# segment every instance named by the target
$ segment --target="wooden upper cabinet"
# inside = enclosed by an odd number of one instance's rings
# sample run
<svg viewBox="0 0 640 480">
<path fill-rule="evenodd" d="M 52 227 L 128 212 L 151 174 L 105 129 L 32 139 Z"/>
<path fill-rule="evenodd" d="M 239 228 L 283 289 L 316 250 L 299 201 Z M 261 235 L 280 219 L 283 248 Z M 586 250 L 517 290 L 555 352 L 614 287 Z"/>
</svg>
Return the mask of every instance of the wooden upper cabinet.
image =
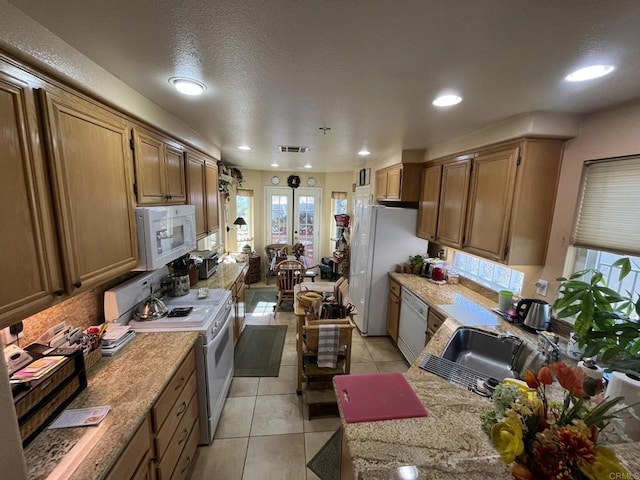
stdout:
<svg viewBox="0 0 640 480">
<path fill-rule="evenodd" d="M 3 328 L 56 302 L 64 293 L 50 199 L 50 192 L 46 179 L 44 157 L 42 152 L 33 90 L 28 84 L 0 71 L 0 172 L 0 221 L 2 228 L 0 239 L 0 261 L 6 273 L 0 281 L 0 328 Z"/>
<path fill-rule="evenodd" d="M 418 211 L 417 236 L 427 240 L 436 240 L 440 192 L 442 172 L 442 165 L 434 165 L 423 169 L 422 174 L 422 181 L 421 194 Z"/>
<path fill-rule="evenodd" d="M 217 161 L 212 158 L 195 151 L 188 149 L 186 153 L 187 165 L 188 191 L 188 199 L 187 203 L 195 206 L 196 216 L 196 234 L 199 239 L 219 229 L 218 172 Z"/>
<path fill-rule="evenodd" d="M 159 135 L 136 126 L 132 131 L 133 142 L 137 195 L 137 204 L 142 205 L 153 205 L 184 204 L 186 200 L 186 179 L 183 150 L 174 145 Z"/>
<path fill-rule="evenodd" d="M 442 167 L 439 198 L 436 192 L 438 183 L 437 165 L 427 167 L 423 173 L 423 183 L 417 232 L 418 236 L 492 260 L 512 265 L 544 265 L 553 214 L 564 139 L 526 138 L 488 147 L 473 153 L 461 155 L 454 159 L 445 159 L 436 161 Z M 439 199 L 435 236 L 432 229 L 435 213 L 431 207 Z"/>
<path fill-rule="evenodd" d="M 165 145 L 165 172 L 167 193 L 170 198 L 170 203 L 186 203 L 185 165 L 183 150 L 177 148 L 169 145 Z"/>
<path fill-rule="evenodd" d="M 513 199 L 517 166 L 520 151 L 519 147 L 512 147 L 500 151 L 481 154 L 474 159 L 470 190 L 469 209 L 466 225 L 465 242 L 465 251 L 493 260 L 501 261 L 505 258 L 506 254 L 510 215 Z"/>
<path fill-rule="evenodd" d="M 390 203 L 388 204 L 401 203 L 412 204 L 416 206 L 419 199 L 420 189 L 421 172 L 423 165 L 422 163 L 404 163 L 395 165 L 376 171 L 376 200 L 381 203 Z"/>
<path fill-rule="evenodd" d="M 437 242 L 456 248 L 461 248 L 463 243 L 464 228 L 466 216 L 469 182 L 471 167 L 471 159 L 457 160 L 442 164 L 442 174 L 440 200 L 437 223 Z"/>
<path fill-rule="evenodd" d="M 218 177 L 218 171 L 217 162 L 214 160 L 208 160 L 205 164 L 206 203 L 208 234 L 219 231 L 219 200 Z"/>
<path fill-rule="evenodd" d="M 196 235 L 198 239 L 206 236 L 207 232 L 205 181 L 205 159 L 197 153 L 187 150 L 186 155 L 187 182 L 188 190 L 187 203 L 195 207 Z"/>
<path fill-rule="evenodd" d="M 70 293 L 80 289 L 84 290 L 128 272 L 137 265 L 137 239 L 135 229 L 132 165 L 127 123 L 124 119 L 97 105 L 64 91 L 52 88 L 49 92 L 39 91 L 44 113 L 46 142 L 50 164 L 50 174 L 54 195 L 59 239 L 63 260 L 63 269 L 66 286 Z"/>
</svg>

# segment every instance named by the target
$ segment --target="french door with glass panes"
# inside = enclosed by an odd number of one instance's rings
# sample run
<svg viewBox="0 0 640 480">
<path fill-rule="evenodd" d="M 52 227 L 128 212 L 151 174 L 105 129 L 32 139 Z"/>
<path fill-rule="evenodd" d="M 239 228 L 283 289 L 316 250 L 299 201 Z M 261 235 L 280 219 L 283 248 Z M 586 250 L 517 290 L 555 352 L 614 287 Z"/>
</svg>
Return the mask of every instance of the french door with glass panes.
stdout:
<svg viewBox="0 0 640 480">
<path fill-rule="evenodd" d="M 266 187 L 265 215 L 267 228 L 265 245 L 272 244 L 285 244 L 302 243 L 305 247 L 305 260 L 307 265 L 316 264 L 318 260 L 320 247 L 319 243 L 321 202 L 321 188 L 301 188 L 294 189 L 287 187 Z"/>
</svg>

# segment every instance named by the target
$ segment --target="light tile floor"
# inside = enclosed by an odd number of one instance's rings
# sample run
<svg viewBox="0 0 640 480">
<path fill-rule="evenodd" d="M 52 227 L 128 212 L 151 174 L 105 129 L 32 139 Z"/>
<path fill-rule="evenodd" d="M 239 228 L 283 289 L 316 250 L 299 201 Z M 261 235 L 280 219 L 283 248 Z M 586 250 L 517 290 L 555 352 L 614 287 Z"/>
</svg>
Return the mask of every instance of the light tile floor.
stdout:
<svg viewBox="0 0 640 480">
<path fill-rule="evenodd" d="M 339 417 L 320 417 L 309 421 L 306 407 L 301 396 L 296 395 L 296 375 L 297 361 L 295 345 L 295 331 L 296 317 L 290 312 L 278 312 L 277 319 L 273 318 L 271 306 L 262 306 L 261 312 L 256 311 L 247 317 L 247 324 L 288 325 L 279 377 L 250 378 L 246 377 L 234 378 L 212 444 L 199 448 L 191 475 L 192 480 L 224 479 L 229 480 L 315 480 L 319 478 L 306 465 L 340 425 Z M 401 353 L 388 337 L 363 337 L 355 330 L 353 340 L 353 354 L 351 372 L 355 374 L 398 371 L 404 372 L 409 368 Z"/>
</svg>

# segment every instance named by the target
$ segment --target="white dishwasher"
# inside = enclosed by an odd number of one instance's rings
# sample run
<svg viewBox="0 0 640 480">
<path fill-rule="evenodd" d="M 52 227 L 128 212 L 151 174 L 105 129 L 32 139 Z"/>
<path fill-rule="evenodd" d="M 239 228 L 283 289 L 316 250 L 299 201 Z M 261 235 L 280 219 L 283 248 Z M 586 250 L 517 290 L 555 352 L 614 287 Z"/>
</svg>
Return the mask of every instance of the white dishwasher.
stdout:
<svg viewBox="0 0 640 480">
<path fill-rule="evenodd" d="M 398 335 L 398 346 L 401 351 L 409 363 L 413 363 L 425 347 L 426 340 L 428 305 L 417 296 L 403 287 L 401 295 L 401 304 Z"/>
</svg>

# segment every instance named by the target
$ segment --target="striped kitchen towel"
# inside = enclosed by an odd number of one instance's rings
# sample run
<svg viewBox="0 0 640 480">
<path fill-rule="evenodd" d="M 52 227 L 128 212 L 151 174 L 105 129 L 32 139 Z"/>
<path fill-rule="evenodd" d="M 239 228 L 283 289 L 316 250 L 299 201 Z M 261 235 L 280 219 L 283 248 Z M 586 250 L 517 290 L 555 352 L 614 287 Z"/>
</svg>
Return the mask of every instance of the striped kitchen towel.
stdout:
<svg viewBox="0 0 640 480">
<path fill-rule="evenodd" d="M 340 325 L 336 324 L 324 324 L 319 325 L 318 346 L 318 356 L 317 363 L 319 368 L 336 368 L 339 348 Z"/>
</svg>

